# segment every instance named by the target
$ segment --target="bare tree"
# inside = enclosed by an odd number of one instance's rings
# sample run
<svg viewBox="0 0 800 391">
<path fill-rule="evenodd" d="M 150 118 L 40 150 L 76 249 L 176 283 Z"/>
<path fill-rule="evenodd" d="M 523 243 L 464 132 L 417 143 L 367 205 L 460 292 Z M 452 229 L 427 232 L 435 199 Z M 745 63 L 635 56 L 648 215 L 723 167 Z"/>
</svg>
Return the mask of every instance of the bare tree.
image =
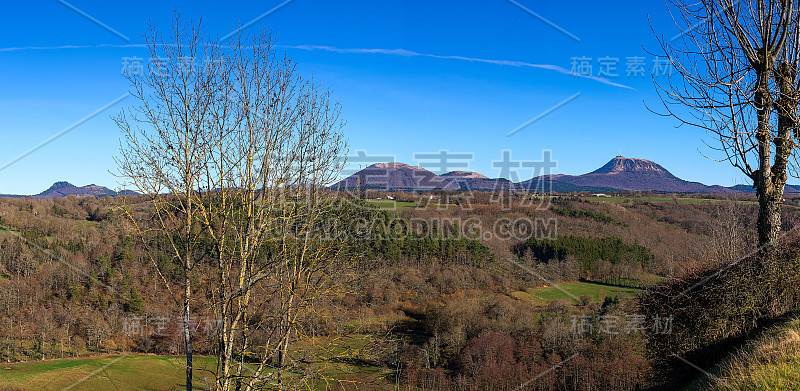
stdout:
<svg viewBox="0 0 800 391">
<path fill-rule="evenodd" d="M 302 79 L 291 60 L 275 51 L 272 37 L 262 32 L 252 36 L 238 35 L 226 46 L 201 37 L 199 24 L 186 31 L 176 19 L 172 41 L 147 40 L 156 69 L 129 76 L 140 105 L 116 119 L 127 137 L 119 163 L 122 173 L 153 202 L 157 230 L 167 232 L 174 256 L 183 266 L 184 337 L 187 355 L 187 390 L 191 383 L 191 337 L 190 322 L 193 269 L 202 268 L 204 280 L 214 282 L 207 287 L 218 323 L 216 382 L 217 390 L 260 388 L 270 384 L 283 388 L 286 382 L 298 380 L 284 375 L 297 361 L 289 355 L 291 343 L 304 338 L 303 319 L 314 312 L 314 303 L 342 287 L 338 278 L 355 257 L 344 244 L 348 238 L 330 238 L 331 233 L 345 231 L 341 205 L 325 187 L 335 181 L 344 163 L 346 151 L 339 105 L 331 101 L 330 92 L 311 80 Z M 129 213 L 140 232 L 145 228 Z"/>
<path fill-rule="evenodd" d="M 659 38 L 665 56 L 676 71 L 666 84 L 655 83 L 669 114 L 684 123 L 705 129 L 720 144 L 712 148 L 723 152 L 725 160 L 749 177 L 757 191 L 759 203 L 758 232 L 759 245 L 770 245 L 778 239 L 781 226 L 781 207 L 784 187 L 794 154 L 797 122 L 798 86 L 798 56 L 800 33 L 798 29 L 798 8 L 796 0 L 701 0 L 688 4 L 669 0 L 678 13 L 673 18 L 683 33 L 669 40 Z"/>
<path fill-rule="evenodd" d="M 709 240 L 704 240 L 708 252 L 709 258 L 714 260 L 714 266 L 721 267 L 732 263 L 740 259 L 752 250 L 752 244 L 755 238 L 752 217 L 753 208 L 746 204 L 744 200 L 732 197 L 726 201 L 714 203 L 709 223 Z"/>
<path fill-rule="evenodd" d="M 163 237 L 168 239 L 172 257 L 182 265 L 182 294 L 162 275 L 174 301 L 182 307 L 183 335 L 186 358 L 186 390 L 192 389 L 192 344 L 190 324 L 192 297 L 192 277 L 197 257 L 195 245 L 201 232 L 197 228 L 197 215 L 206 155 L 209 151 L 204 139 L 213 120 L 211 106 L 218 97 L 214 89 L 212 73 L 208 71 L 219 55 L 217 46 L 204 44 L 198 25 L 188 29 L 177 16 L 170 36 L 167 41 L 153 28 L 146 38 L 150 59 L 147 69 L 141 72 L 127 71 L 126 76 L 131 85 L 131 92 L 139 104 L 124 111 L 114 119 L 125 135 L 120 156 L 117 161 L 121 175 L 129 179 L 134 187 L 149 197 L 155 212 L 153 218 L 157 223 L 153 229 L 164 233 Z M 152 227 L 144 227 L 127 211 L 140 233 Z M 209 59 L 198 68 L 193 62 L 197 58 Z"/>
<path fill-rule="evenodd" d="M 217 100 L 214 109 L 217 123 L 206 144 L 211 146 L 205 178 L 207 182 L 201 209 L 203 225 L 216 248 L 218 283 L 215 287 L 215 312 L 221 321 L 219 333 L 220 344 L 217 368 L 217 388 L 226 391 L 234 380 L 237 388 L 251 389 L 272 381 L 280 387 L 285 380 L 284 373 L 292 364 L 288 354 L 291 341 L 303 335 L 301 318 L 311 312 L 314 301 L 337 290 L 335 276 L 346 270 L 351 256 L 341 241 L 330 240 L 331 231 L 340 233 L 343 216 L 334 214 L 341 210 L 325 187 L 334 182 L 342 168 L 346 145 L 342 137 L 339 105 L 330 101 L 330 93 L 312 81 L 306 81 L 297 74 L 292 61 L 275 52 L 271 36 L 262 33 L 249 37 L 240 35 L 229 46 L 218 76 L 219 90 L 227 99 Z M 242 362 L 246 357 L 259 363 L 252 371 L 246 371 Z M 256 291 L 261 293 L 259 300 L 252 298 Z"/>
</svg>

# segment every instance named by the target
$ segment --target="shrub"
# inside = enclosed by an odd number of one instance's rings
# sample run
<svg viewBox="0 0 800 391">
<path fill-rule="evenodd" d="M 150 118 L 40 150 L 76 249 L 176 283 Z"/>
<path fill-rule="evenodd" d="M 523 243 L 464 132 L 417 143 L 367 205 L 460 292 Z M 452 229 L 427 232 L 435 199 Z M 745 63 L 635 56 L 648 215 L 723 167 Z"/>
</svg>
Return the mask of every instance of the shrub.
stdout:
<svg viewBox="0 0 800 391">
<path fill-rule="evenodd" d="M 604 299 L 602 307 L 604 308 L 615 305 L 619 305 L 620 301 L 619 297 L 617 296 L 606 296 Z"/>
<path fill-rule="evenodd" d="M 773 248 L 770 252 L 757 254 L 716 269 L 700 270 L 657 287 L 639 299 L 640 312 L 646 315 L 648 319 L 669 319 L 669 330 L 662 330 L 649 334 L 649 353 L 659 367 L 667 368 L 662 376 L 676 378 L 681 365 L 673 356 L 680 356 L 700 366 L 709 365 L 731 344 L 738 338 L 746 335 L 763 322 L 797 308 L 800 303 L 800 247 L 797 242 Z"/>
<path fill-rule="evenodd" d="M 546 308 L 546 312 L 562 313 L 566 313 L 568 311 L 570 303 L 568 299 L 554 299 L 556 300 L 551 300 L 547 303 Z"/>
</svg>

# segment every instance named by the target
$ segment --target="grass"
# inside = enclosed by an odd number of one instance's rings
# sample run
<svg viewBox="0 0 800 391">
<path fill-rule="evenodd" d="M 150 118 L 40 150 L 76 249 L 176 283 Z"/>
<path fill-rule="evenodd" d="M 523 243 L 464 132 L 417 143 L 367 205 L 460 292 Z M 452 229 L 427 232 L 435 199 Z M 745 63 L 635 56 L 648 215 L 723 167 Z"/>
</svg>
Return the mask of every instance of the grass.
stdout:
<svg viewBox="0 0 800 391">
<path fill-rule="evenodd" d="M 311 369 L 315 374 L 315 378 L 307 385 L 313 389 L 325 390 L 333 388 L 339 390 L 343 385 L 362 386 L 369 384 L 385 384 L 390 375 L 391 371 L 367 363 L 368 357 L 375 353 L 370 350 L 376 339 L 368 334 L 352 334 L 332 340 L 327 338 L 310 338 L 304 346 L 299 346 L 295 354 L 308 357 L 311 361 Z"/>
<path fill-rule="evenodd" d="M 17 387 L 26 390 L 112 390 L 116 391 L 139 390 L 172 390 L 185 388 L 185 358 L 181 356 L 165 356 L 133 354 L 129 355 L 112 355 L 101 357 L 61 359 L 0 364 L 0 386 Z M 365 385 L 386 384 L 392 371 L 370 365 L 365 359 L 373 353 L 369 350 L 375 338 L 365 334 L 353 334 L 334 340 L 312 339 L 306 344 L 298 346 L 294 354 L 305 357 L 309 372 L 314 374 L 304 387 L 317 390 L 333 388 L 339 389 L 343 385 Z M 203 390 L 213 388 L 216 362 L 215 357 L 194 356 L 194 389 Z M 290 372 L 287 377 L 298 379 L 301 374 Z M 312 351 L 309 355 L 304 353 Z"/>
<path fill-rule="evenodd" d="M 414 208 L 418 205 L 414 202 L 401 201 L 387 200 L 367 200 L 367 204 L 383 209 L 409 208 Z"/>
<path fill-rule="evenodd" d="M 709 370 L 710 376 L 706 376 L 689 385 L 685 390 L 800 390 L 800 315 L 794 315 L 776 324 L 769 326 L 759 332 L 757 336 L 746 342 L 725 359 Z"/>
<path fill-rule="evenodd" d="M 76 224 L 78 228 L 90 228 L 95 226 L 99 224 L 98 223 L 94 221 L 80 220 L 76 220 Z"/>
<path fill-rule="evenodd" d="M 185 388 L 185 366 L 183 357 L 154 356 L 150 355 L 122 355 L 95 358 L 63 359 L 7 364 L 0 365 L 0 384 L 30 390 L 62 390 L 69 387 L 70 390 L 96 390 L 103 389 L 119 391 L 148 389 L 149 390 L 169 390 Z M 214 379 L 212 373 L 206 371 L 214 368 L 215 362 L 214 358 L 196 356 L 194 360 L 194 384 L 196 389 L 207 389 L 213 385 Z"/>
<path fill-rule="evenodd" d="M 8 232 L 14 234 L 19 234 L 21 233 L 10 228 L 3 226 L 0 225 L 0 231 Z"/>
<path fill-rule="evenodd" d="M 622 299 L 630 298 L 636 296 L 640 291 L 639 289 L 587 282 L 571 282 L 554 285 L 534 288 L 530 288 L 525 291 L 516 291 L 509 294 L 516 299 L 531 301 L 534 305 L 543 306 L 547 305 L 551 300 L 566 299 L 571 299 L 574 305 L 579 302 L 575 298 L 585 295 L 589 295 L 593 298 L 593 302 L 602 302 L 605 297 L 618 297 Z"/>
<path fill-rule="evenodd" d="M 363 327 L 382 326 L 389 329 L 390 325 L 402 321 L 409 321 L 413 319 L 405 315 L 399 315 L 395 313 L 390 313 L 388 314 L 364 317 L 361 319 L 351 321 L 344 324 L 345 327 L 356 329 Z"/>
</svg>

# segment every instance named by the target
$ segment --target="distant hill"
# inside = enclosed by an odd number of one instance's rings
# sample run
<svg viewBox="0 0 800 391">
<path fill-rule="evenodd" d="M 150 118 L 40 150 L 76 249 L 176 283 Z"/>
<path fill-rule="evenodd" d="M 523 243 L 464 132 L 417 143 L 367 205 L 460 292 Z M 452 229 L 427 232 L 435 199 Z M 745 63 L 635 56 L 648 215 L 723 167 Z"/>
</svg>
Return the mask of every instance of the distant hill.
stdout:
<svg viewBox="0 0 800 391">
<path fill-rule="evenodd" d="M 513 186 L 513 182 L 506 179 L 499 179 L 489 178 L 479 173 L 464 171 L 454 171 L 438 175 L 424 168 L 397 162 L 373 164 L 330 187 L 336 189 L 350 189 L 360 187 L 369 189 L 393 191 L 402 190 L 483 190 L 506 189 Z"/>
<path fill-rule="evenodd" d="M 476 172 L 460 171 L 452 171 L 439 176 L 450 183 L 449 188 L 456 190 L 503 190 L 515 187 L 514 183 L 507 179 L 501 178 L 489 178 L 482 174 Z"/>
<path fill-rule="evenodd" d="M 337 189 L 362 188 L 381 190 L 428 190 L 449 188 L 457 191 L 458 187 L 452 188 L 451 182 L 419 166 L 411 166 L 403 163 L 394 162 L 390 163 L 379 163 L 371 165 L 330 187 Z"/>
<path fill-rule="evenodd" d="M 738 192 L 749 193 L 756 193 L 756 189 L 751 185 L 738 184 L 740 185 L 731 186 L 730 189 L 734 190 Z M 784 194 L 793 194 L 800 193 L 800 185 L 790 185 L 786 184 L 784 188 Z"/>
<path fill-rule="evenodd" d="M 420 167 L 397 162 L 373 164 L 333 185 L 332 189 L 349 189 L 360 187 L 369 189 L 393 191 L 402 190 L 481 190 L 514 189 L 535 192 L 575 192 L 649 191 L 679 193 L 713 193 L 718 194 L 743 192 L 750 193 L 756 191 L 749 185 L 739 185 L 727 187 L 716 185 L 707 185 L 678 178 L 662 166 L 650 160 L 617 156 L 599 168 L 589 173 L 580 175 L 566 175 L 562 174 L 541 176 L 517 183 L 501 178 L 489 178 L 477 172 L 461 171 L 454 171 L 439 175 Z M 800 193 L 800 186 L 786 185 L 785 193 Z"/>
<path fill-rule="evenodd" d="M 138 193 L 128 190 L 124 190 L 118 193 L 106 187 L 93 184 L 79 187 L 65 181 L 59 181 L 50 186 L 48 189 L 30 197 L 42 199 L 47 199 L 63 197 L 72 195 L 79 197 L 99 197 L 125 195 L 137 195 Z M 28 197 L 25 195 L 0 194 L 0 197 L 10 197 L 15 198 Z"/>
<path fill-rule="evenodd" d="M 78 196 L 93 196 L 97 197 L 110 196 L 117 196 L 116 192 L 105 187 L 92 184 L 80 187 L 75 186 L 68 182 L 62 181 L 54 183 L 50 188 L 32 197 L 37 198 L 57 198 L 71 195 Z"/>
<path fill-rule="evenodd" d="M 519 183 L 515 183 L 505 178 L 489 178 L 480 173 L 467 171 L 453 171 L 440 175 L 434 173 L 424 168 L 397 162 L 390 163 L 379 163 L 371 165 L 331 186 L 334 189 L 352 189 L 358 187 L 376 190 L 396 191 L 403 190 L 480 190 L 478 191 L 517 189 L 538 192 L 543 190 L 561 192 L 590 191 L 603 191 L 614 190 L 608 187 L 582 186 L 554 181 L 547 183 L 548 187 L 527 188 L 531 185 L 530 181 Z"/>
<path fill-rule="evenodd" d="M 542 193 L 555 192 L 560 193 L 583 192 L 591 192 L 598 193 L 618 191 L 621 190 L 617 188 L 598 186 L 583 186 L 565 182 L 557 181 L 558 176 L 550 176 L 548 177 L 540 177 L 516 184 L 516 188 L 538 193 Z"/>
<path fill-rule="evenodd" d="M 579 175 L 554 175 L 534 178 L 525 182 L 534 182 L 548 179 L 552 181 L 584 187 L 607 188 L 620 190 L 643 191 L 680 192 L 693 193 L 731 193 L 736 191 L 722 186 L 708 186 L 698 182 L 692 182 L 681 179 L 675 176 L 659 164 L 645 159 L 629 158 L 617 156 L 601 167 L 587 174 Z"/>
<path fill-rule="evenodd" d="M 490 179 L 482 174 L 476 172 L 462 171 L 452 171 L 447 173 L 440 175 L 441 177 L 451 179 Z"/>
</svg>

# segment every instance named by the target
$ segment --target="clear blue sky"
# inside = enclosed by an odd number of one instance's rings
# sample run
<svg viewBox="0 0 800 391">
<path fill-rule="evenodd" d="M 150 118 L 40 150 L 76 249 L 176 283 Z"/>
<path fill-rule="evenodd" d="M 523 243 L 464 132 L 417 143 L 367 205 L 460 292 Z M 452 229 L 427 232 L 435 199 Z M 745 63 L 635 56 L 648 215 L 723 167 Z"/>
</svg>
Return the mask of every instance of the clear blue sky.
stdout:
<svg viewBox="0 0 800 391">
<path fill-rule="evenodd" d="M 311 74 L 332 89 L 342 106 L 352 153 L 362 149 L 371 155 L 391 155 L 398 161 L 415 164 L 414 153 L 446 151 L 475 154 L 467 169 L 493 177 L 500 175 L 491 162 L 502 158 L 502 150 L 510 150 L 514 159 L 541 160 L 542 150 L 551 150 L 559 173 L 580 174 L 596 169 L 617 154 L 654 160 L 684 179 L 724 185 L 743 182 L 741 172 L 703 157 L 700 152 L 719 157 L 701 143 L 706 134 L 696 128 L 675 128 L 676 120 L 653 115 L 644 104 L 660 107 L 650 76 L 657 47 L 649 24 L 669 38 L 678 33 L 661 1 L 614 3 L 589 1 L 567 2 L 516 1 L 539 17 L 506 0 L 454 1 L 329 1 L 293 0 L 248 27 L 277 29 L 279 40 L 304 74 Z M 0 167 L 124 94 L 129 87 L 120 74 L 124 57 L 147 57 L 140 45 L 149 20 L 163 30 L 169 29 L 174 7 L 190 18 L 202 16 L 207 33 L 226 35 L 239 25 L 251 22 L 284 1 L 156 1 L 116 2 L 81 0 L 8 2 L 0 18 Z M 0 193 L 36 194 L 59 179 L 82 185 L 94 183 L 116 188 L 113 157 L 118 151 L 120 133 L 109 117 L 133 102 L 129 98 L 102 112 L 20 160 L 0 170 Z M 577 57 L 593 68 L 586 75 L 613 74 L 602 80 L 569 74 Z M 641 60 L 647 76 L 627 75 L 627 66 Z M 548 111 L 542 118 L 512 135 L 508 133 Z M 80 13 L 89 15 L 115 32 L 107 30 Z M 608 69 L 600 62 L 615 63 L 616 69 Z"/>
</svg>

